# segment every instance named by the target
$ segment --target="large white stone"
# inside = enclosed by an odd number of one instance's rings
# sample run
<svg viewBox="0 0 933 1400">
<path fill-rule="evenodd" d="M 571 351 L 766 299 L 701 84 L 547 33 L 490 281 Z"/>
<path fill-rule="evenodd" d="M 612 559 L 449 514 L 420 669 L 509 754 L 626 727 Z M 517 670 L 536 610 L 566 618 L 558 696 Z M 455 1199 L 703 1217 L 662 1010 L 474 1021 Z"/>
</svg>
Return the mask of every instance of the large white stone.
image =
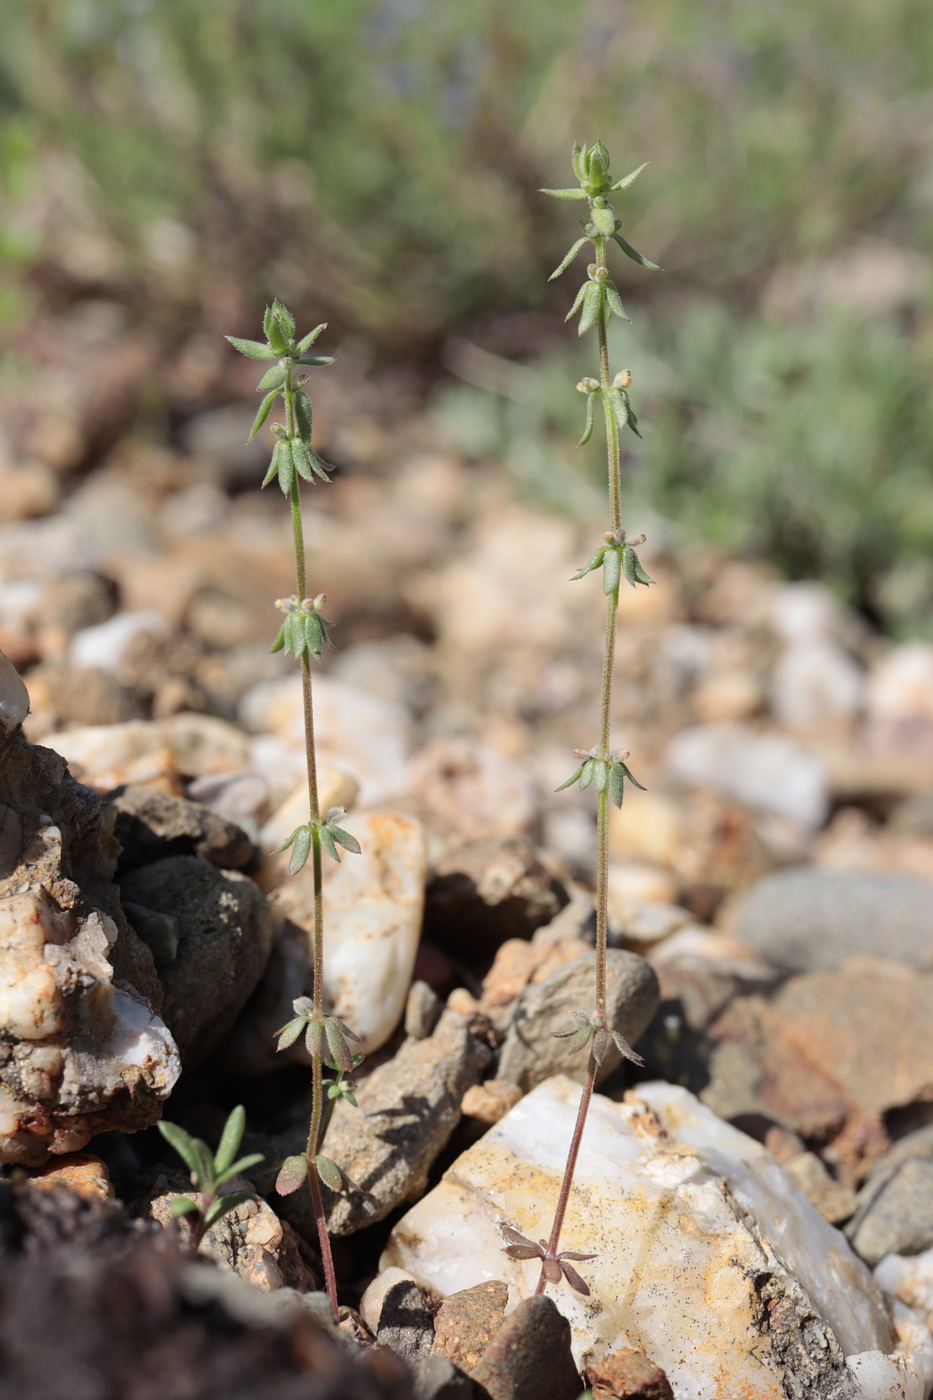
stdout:
<svg viewBox="0 0 933 1400">
<path fill-rule="evenodd" d="M 899 1343 L 881 1292 L 843 1237 L 818 1214 L 763 1147 L 725 1123 L 680 1087 L 658 1083 L 638 1086 L 621 1105 L 598 1095 L 593 1098 L 560 1247 L 598 1255 L 578 1265 L 593 1293 L 586 1299 L 564 1286 L 548 1289 L 572 1326 L 574 1355 L 580 1364 L 626 1345 L 641 1346 L 666 1371 L 678 1400 L 783 1400 L 788 1394 L 868 1400 L 922 1400 L 933 1376 L 912 1315 Z M 439 1185 L 401 1220 L 390 1237 L 381 1265 L 405 1268 L 423 1285 L 443 1296 L 496 1277 L 509 1282 L 511 1308 L 534 1291 L 540 1267 L 533 1261 L 515 1262 L 502 1253 L 501 1228 L 507 1225 L 536 1240 L 548 1236 L 580 1089 L 561 1076 L 541 1084 L 449 1168 Z"/>
<path fill-rule="evenodd" d="M 690 785 L 707 786 L 751 808 L 793 820 L 802 828 L 815 829 L 822 825 L 828 813 L 827 777 L 821 760 L 785 734 L 761 734 L 742 724 L 707 724 L 683 729 L 668 745 L 665 758 L 669 773 L 677 780 Z"/>
<path fill-rule="evenodd" d="M 402 704 L 368 695 L 343 681 L 315 673 L 313 680 L 316 746 L 319 765 L 330 765 L 353 776 L 360 784 L 360 801 L 370 806 L 406 789 L 411 737 L 409 718 Z M 253 744 L 254 771 L 268 772 L 263 760 L 275 755 L 278 740 L 280 762 L 290 763 L 288 783 L 297 782 L 304 767 L 304 736 L 301 676 L 293 673 L 280 680 L 257 682 L 241 699 L 238 714 L 245 727 L 260 737 Z"/>
<path fill-rule="evenodd" d="M 5 735 L 11 734 L 24 720 L 29 711 L 29 695 L 24 682 L 6 655 L 0 650 L 0 734 Z"/>
<path fill-rule="evenodd" d="M 402 1017 L 411 981 L 421 928 L 427 861 L 425 834 L 417 819 L 388 810 L 345 817 L 340 824 L 361 842 L 362 855 L 342 852 L 339 866 L 324 855 L 324 997 L 326 1013 L 336 1016 L 362 1037 L 364 1054 L 373 1052 L 389 1039 Z M 263 1072 L 287 1058 L 310 1064 L 302 1039 L 277 1058 L 273 1033 L 293 1016 L 292 999 L 311 991 L 314 913 L 313 869 L 310 861 L 296 877 L 287 878 L 271 897 L 276 920 L 272 955 L 260 987 L 222 1050 L 226 1063 L 240 1073 Z"/>
</svg>

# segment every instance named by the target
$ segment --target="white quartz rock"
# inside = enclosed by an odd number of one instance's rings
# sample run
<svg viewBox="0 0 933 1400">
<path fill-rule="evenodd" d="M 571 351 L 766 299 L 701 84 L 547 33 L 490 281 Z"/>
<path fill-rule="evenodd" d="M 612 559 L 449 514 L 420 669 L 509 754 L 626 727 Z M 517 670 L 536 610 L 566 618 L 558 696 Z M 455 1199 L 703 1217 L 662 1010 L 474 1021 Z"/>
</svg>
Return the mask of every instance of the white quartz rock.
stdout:
<svg viewBox="0 0 933 1400">
<path fill-rule="evenodd" d="M 0 1162 L 40 1163 L 47 1152 L 66 1152 L 82 1148 L 94 1132 L 114 1124 L 147 1125 L 119 1115 L 128 1095 L 164 1099 L 172 1090 L 181 1070 L 177 1047 L 165 1024 L 140 995 L 114 984 L 110 954 L 119 932 L 109 915 L 96 909 L 80 920 L 73 910 L 61 910 L 42 888 L 25 886 L 0 900 L 0 1027 L 18 1062 L 17 1089 L 0 1092 Z"/>
<path fill-rule="evenodd" d="M 97 667 L 108 672 L 116 672 L 134 643 L 142 636 L 164 636 L 168 630 L 166 621 L 157 611 L 146 609 L 119 613 L 104 622 L 87 627 L 76 633 L 71 642 L 69 659 L 73 665 L 81 667 Z"/>
<path fill-rule="evenodd" d="M 372 696 L 330 676 L 314 676 L 315 732 L 319 764 L 335 767 L 352 775 L 360 783 L 360 800 L 369 806 L 405 790 L 411 741 L 410 721 L 402 704 Z M 251 767 L 260 772 L 288 771 L 289 784 L 299 781 L 305 761 L 302 694 L 300 676 L 289 676 L 283 680 L 258 682 L 240 699 L 239 718 L 246 728 L 260 737 L 253 742 Z"/>
<path fill-rule="evenodd" d="M 742 724 L 708 724 L 689 727 L 676 734 L 667 747 L 665 758 L 668 771 L 677 781 L 698 786 L 707 786 L 758 811 L 790 819 L 806 830 L 821 827 L 828 813 L 827 777 L 822 762 L 790 737 L 778 733 L 760 734 Z"/>
<path fill-rule="evenodd" d="M 23 722 L 29 711 L 30 703 L 27 688 L 13 665 L 4 653 L 0 650 L 0 735 L 9 735 Z"/>
<path fill-rule="evenodd" d="M 623 1346 L 641 1346 L 668 1375 L 677 1400 L 716 1400 L 724 1396 L 780 1400 L 790 1393 L 837 1400 L 923 1400 L 928 1382 L 926 1352 L 908 1327 L 896 1334 L 880 1290 L 841 1234 L 821 1217 L 762 1146 L 725 1123 L 679 1086 L 657 1083 L 638 1086 L 621 1105 L 596 1094 L 592 1102 L 560 1247 L 598 1256 L 578 1266 L 593 1292 L 585 1299 L 565 1286 L 548 1290 L 571 1323 L 574 1355 L 580 1365 Z M 579 1088 L 562 1076 L 542 1083 L 449 1168 L 439 1184 L 396 1225 L 380 1264 L 407 1269 L 420 1284 L 443 1296 L 496 1277 L 509 1283 L 511 1308 L 534 1291 L 539 1273 L 535 1261 L 513 1261 L 502 1252 L 501 1226 L 509 1225 L 535 1240 L 548 1235 L 578 1101 Z"/>
<path fill-rule="evenodd" d="M 340 824 L 360 841 L 361 855 L 342 852 L 339 866 L 324 856 L 325 1011 L 346 1023 L 363 1040 L 359 1049 L 371 1054 L 389 1039 L 403 1015 L 420 937 L 427 863 L 424 829 L 416 819 L 390 810 L 343 817 Z M 301 872 L 281 885 L 271 898 L 276 919 L 272 957 L 252 1003 L 222 1048 L 225 1063 L 237 1073 L 257 1073 L 276 1066 L 287 1058 L 310 1064 L 302 1039 L 277 1057 L 272 1033 L 293 1017 L 292 1000 L 311 990 L 314 907 L 313 872 L 310 860 Z"/>
</svg>

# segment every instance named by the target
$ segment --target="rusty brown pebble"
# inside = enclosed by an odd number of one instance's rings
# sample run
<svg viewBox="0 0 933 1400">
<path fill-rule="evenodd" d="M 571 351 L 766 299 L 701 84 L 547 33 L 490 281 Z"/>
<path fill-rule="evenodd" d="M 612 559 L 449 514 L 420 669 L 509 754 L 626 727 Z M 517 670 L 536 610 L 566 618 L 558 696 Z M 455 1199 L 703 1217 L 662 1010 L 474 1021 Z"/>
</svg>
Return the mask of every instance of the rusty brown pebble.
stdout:
<svg viewBox="0 0 933 1400">
<path fill-rule="evenodd" d="M 585 1373 L 594 1400 L 673 1400 L 673 1392 L 665 1373 L 641 1351 L 631 1348 L 622 1348 L 586 1366 Z"/>
<path fill-rule="evenodd" d="M 65 1187 L 83 1198 L 106 1200 L 113 1199 L 115 1194 L 105 1163 L 100 1158 L 89 1153 L 78 1152 L 53 1158 L 49 1164 L 31 1174 L 30 1181 L 33 1186 L 45 1190 L 51 1190 L 57 1187 Z"/>
<path fill-rule="evenodd" d="M 508 1298 L 508 1284 L 498 1280 L 490 1280 L 450 1295 L 442 1303 L 435 1317 L 435 1332 L 434 1351 L 442 1353 L 463 1370 L 469 1371 L 477 1365 L 502 1323 Z"/>
</svg>

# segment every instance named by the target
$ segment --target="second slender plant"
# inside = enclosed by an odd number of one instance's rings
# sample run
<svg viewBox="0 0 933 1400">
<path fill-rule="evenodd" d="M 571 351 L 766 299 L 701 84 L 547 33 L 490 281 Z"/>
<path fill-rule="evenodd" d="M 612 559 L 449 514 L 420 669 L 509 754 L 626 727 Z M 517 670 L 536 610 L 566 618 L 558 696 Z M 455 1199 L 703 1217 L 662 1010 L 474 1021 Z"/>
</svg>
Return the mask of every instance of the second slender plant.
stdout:
<svg viewBox="0 0 933 1400">
<path fill-rule="evenodd" d="M 628 766 L 629 751 L 610 748 L 614 660 L 621 581 L 634 586 L 652 584 L 635 551 L 645 536 L 628 536 L 622 524 L 620 465 L 620 435 L 626 428 L 641 437 L 628 392 L 632 377 L 627 369 L 611 374 L 607 331 L 613 315 L 628 321 L 617 289 L 609 274 L 606 251 L 613 242 L 631 259 L 648 270 L 660 270 L 625 240 L 609 196 L 630 187 L 645 165 L 613 183 L 608 150 L 600 141 L 586 150 L 573 147 L 572 160 L 578 186 L 541 192 L 560 199 L 587 201 L 590 215 L 581 222 L 582 232 L 550 279 L 560 276 L 588 243 L 595 254 L 566 320 L 579 313 L 578 334 L 596 329 L 600 375 L 582 379 L 576 388 L 586 396 L 585 428 L 579 445 L 587 444 L 593 431 L 596 403 L 602 406 L 607 446 L 609 527 L 591 558 L 574 579 L 601 569 L 603 592 L 607 601 L 598 740 L 593 748 L 573 750 L 580 766 L 557 791 L 578 784 L 581 789 L 594 788 L 597 798 L 596 964 L 594 1010 L 575 1012 L 568 1029 L 554 1033 L 567 1039 L 571 1055 L 589 1048 L 587 1069 L 549 1238 L 536 1242 L 507 1227 L 505 1252 L 515 1259 L 541 1259 L 541 1272 L 536 1292 L 563 1279 L 579 1292 L 587 1296 L 591 1290 L 570 1263 L 597 1257 L 558 1248 L 587 1116 L 599 1068 L 611 1040 L 622 1055 L 638 1064 L 644 1063 L 609 1021 L 607 1009 L 607 939 L 609 802 L 621 808 L 626 782 L 641 788 Z"/>
<path fill-rule="evenodd" d="M 307 1180 L 312 1199 L 327 1292 L 335 1315 L 338 1308 L 336 1281 L 320 1183 L 339 1191 L 344 1179 L 338 1166 L 321 1152 L 333 1105 L 340 1096 L 355 1104 L 351 1075 L 362 1056 L 352 1050 L 350 1042 L 362 1043 L 353 1030 L 324 1010 L 324 917 L 322 852 L 339 861 L 338 847 L 359 854 L 359 842 L 339 825 L 344 809 L 320 810 L 315 740 L 311 658 L 320 660 L 324 646 L 332 646 L 327 631 L 330 624 L 321 613 L 326 595 L 307 596 L 306 565 L 299 483 L 329 482 L 330 466 L 319 457 L 312 446 L 312 405 L 300 367 L 330 365 L 333 358 L 310 353 L 325 324 L 297 340 L 293 315 L 276 300 L 264 317 L 265 342 L 226 337 L 239 352 L 251 358 L 272 362 L 256 387 L 263 397 L 249 436 L 251 441 L 267 421 L 277 398 L 283 400 L 285 422 L 272 424 L 276 440 L 263 487 L 276 480 L 291 506 L 296 582 L 296 593 L 275 602 L 285 618 L 271 649 L 298 658 L 301 667 L 309 820 L 294 830 L 279 850 L 291 849 L 288 872 L 294 876 L 311 860 L 313 884 L 313 994 L 293 1002 L 294 1018 L 277 1032 L 279 1051 L 288 1047 L 303 1034 L 312 1062 L 312 1110 L 305 1154 L 285 1159 L 275 1183 L 280 1194 L 289 1194 Z M 336 1071 L 335 1080 L 324 1079 L 325 1065 Z"/>
</svg>

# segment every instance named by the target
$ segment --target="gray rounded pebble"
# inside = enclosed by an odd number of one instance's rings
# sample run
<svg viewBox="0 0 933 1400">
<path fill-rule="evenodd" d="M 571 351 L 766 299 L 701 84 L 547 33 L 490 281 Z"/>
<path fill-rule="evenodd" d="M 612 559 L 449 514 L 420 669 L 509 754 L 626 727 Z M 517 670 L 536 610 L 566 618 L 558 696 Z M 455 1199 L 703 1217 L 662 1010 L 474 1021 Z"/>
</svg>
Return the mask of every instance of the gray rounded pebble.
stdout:
<svg viewBox="0 0 933 1400">
<path fill-rule="evenodd" d="M 760 954 L 773 966 L 788 973 L 835 969 L 852 955 L 873 955 L 919 968 L 933 965 L 933 881 L 906 875 L 829 871 L 808 867 L 777 871 L 756 882 L 735 910 L 730 931 Z"/>
</svg>

